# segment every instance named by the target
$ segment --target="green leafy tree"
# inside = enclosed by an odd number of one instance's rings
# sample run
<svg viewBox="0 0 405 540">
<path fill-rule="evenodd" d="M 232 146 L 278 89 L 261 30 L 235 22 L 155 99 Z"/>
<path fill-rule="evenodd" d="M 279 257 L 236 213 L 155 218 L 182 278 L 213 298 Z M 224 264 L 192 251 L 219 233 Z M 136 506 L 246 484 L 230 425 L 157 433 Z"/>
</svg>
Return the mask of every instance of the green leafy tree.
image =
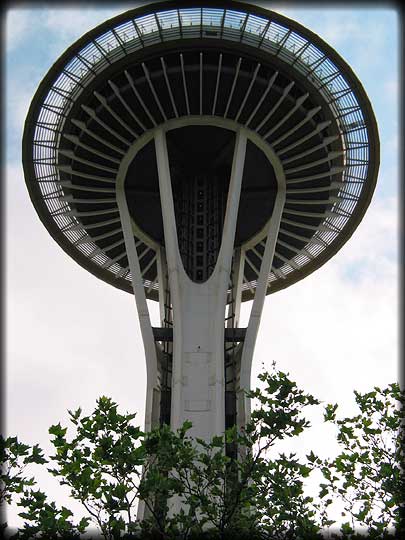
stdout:
<svg viewBox="0 0 405 540">
<path fill-rule="evenodd" d="M 258 514 L 256 525 L 261 531 L 262 537 L 275 539 L 282 538 L 318 538 L 323 523 L 317 519 L 316 510 L 312 499 L 304 495 L 304 481 L 309 475 L 312 469 L 308 464 L 300 462 L 294 454 L 275 453 L 274 448 L 277 442 L 297 436 L 310 426 L 310 422 L 305 418 L 304 411 L 311 406 L 318 405 L 319 401 L 309 394 L 304 393 L 286 374 L 275 370 L 271 373 L 265 372 L 258 377 L 264 384 L 263 388 L 255 390 L 250 396 L 259 402 L 259 407 L 253 411 L 251 421 L 247 427 L 250 443 L 248 444 L 251 464 L 246 472 L 246 479 L 251 478 L 250 482 L 256 493 L 254 504 Z"/>
<path fill-rule="evenodd" d="M 34 485 L 35 481 L 34 478 L 26 478 L 25 472 L 28 465 L 33 463 L 40 464 L 47 463 L 47 459 L 43 456 L 43 452 L 38 445 L 31 447 L 18 441 L 18 437 L 11 437 L 5 438 L 0 435 L 0 461 L 1 465 L 0 488 L 0 504 L 4 502 L 10 502 L 13 494 L 23 492 L 24 488 Z"/>
<path fill-rule="evenodd" d="M 166 529 L 158 528 L 162 534 L 175 534 L 184 538 L 193 534 L 203 535 L 208 529 L 219 538 L 236 538 L 242 536 L 248 538 L 316 538 L 321 529 L 322 523 L 316 523 L 316 507 L 312 505 L 312 499 L 304 496 L 303 478 L 309 475 L 312 467 L 298 461 L 294 455 L 271 457 L 271 451 L 277 442 L 298 435 L 310 425 L 303 415 L 305 408 L 320 403 L 312 396 L 305 393 L 283 373 L 274 371 L 259 376 L 265 387 L 251 392 L 250 396 L 258 400 L 260 405 L 252 414 L 251 421 L 243 432 L 238 432 L 235 428 L 228 430 L 223 437 L 216 437 L 209 443 L 199 439 L 193 441 L 182 434 L 181 440 L 177 441 L 171 453 L 175 463 L 176 493 L 184 509 L 167 520 L 168 508 L 166 508 Z M 227 456 L 224 450 L 227 445 L 236 445 L 239 450 L 240 458 L 236 461 Z M 156 470 L 149 487 L 151 491 L 160 484 L 156 480 L 160 472 Z M 171 471 L 166 470 L 166 479 Z M 153 526 L 153 520 L 148 523 Z"/>
<path fill-rule="evenodd" d="M 369 538 L 388 538 L 395 534 L 405 537 L 404 517 L 405 499 L 405 486 L 404 467 L 405 461 L 404 412 L 405 396 L 398 384 L 391 384 L 386 389 L 375 388 L 370 392 L 363 394 L 355 391 L 355 399 L 360 413 L 353 417 L 337 418 L 336 413 L 338 406 L 329 404 L 325 409 L 324 420 L 336 425 L 338 429 L 337 439 L 342 450 L 333 460 L 312 459 L 322 471 L 326 483 L 321 484 L 320 497 L 331 502 L 337 498 L 344 502 L 344 513 L 350 520 L 342 524 L 341 531 L 347 538 L 357 538 L 356 525 L 365 528 Z"/>
<path fill-rule="evenodd" d="M 319 401 L 299 388 L 287 375 L 274 369 L 259 376 L 263 387 L 249 394 L 258 404 L 244 430 L 231 429 L 210 441 L 194 440 L 188 434 L 191 425 L 188 421 L 175 433 L 165 424 L 145 434 L 133 424 L 135 414 L 119 414 L 117 404 L 107 397 L 100 397 L 92 414 L 83 416 L 81 409 L 69 412 L 73 433 L 58 423 L 49 429 L 56 455 L 49 457 L 53 464 L 48 470 L 63 484 L 69 486 L 73 498 L 81 502 L 88 515 L 75 525 L 71 510 L 48 501 L 44 493 L 32 490 L 34 479 L 24 477 L 24 468 L 30 463 L 45 464 L 46 460 L 38 446 L 31 448 L 12 438 L 2 441 L 2 456 L 6 466 L 2 471 L 2 499 L 8 502 L 16 496 L 25 524 L 15 538 L 79 538 L 92 522 L 106 540 L 121 538 L 150 538 L 191 540 L 195 538 L 245 538 L 267 540 L 322 538 L 322 531 L 334 523 L 328 515 L 331 503 L 339 497 L 344 501 L 346 520 L 340 526 L 339 536 L 352 539 L 361 537 L 355 530 L 358 525 L 364 526 L 372 538 L 391 538 L 393 534 L 402 534 L 401 509 L 404 505 L 403 452 L 403 411 L 397 406 L 404 403 L 404 394 L 395 383 L 384 390 L 377 388 L 367 394 L 354 393 L 361 413 L 353 418 L 336 419 L 336 405 L 326 405 L 324 420 L 336 424 L 341 452 L 332 459 L 320 459 L 312 450 L 304 461 L 293 454 L 278 453 L 276 444 L 298 436 L 311 425 L 305 415 L 308 407 L 319 407 Z M 324 479 L 320 486 L 319 499 L 314 500 L 306 494 L 305 482 L 315 469 L 322 472 Z M 136 520 L 137 500 L 145 505 L 145 519 L 140 523 Z M 231 458 L 227 453 L 228 448 L 237 448 L 238 459 Z"/>
<path fill-rule="evenodd" d="M 71 488 L 71 496 L 82 503 L 92 520 L 98 527 L 106 539 L 119 537 L 122 531 L 133 532 L 138 529 L 135 513 L 135 502 L 139 496 L 139 480 L 145 459 L 145 447 L 142 443 L 143 432 L 131 423 L 136 414 L 118 414 L 117 405 L 108 397 L 102 397 L 97 400 L 97 407 L 90 416 L 83 416 L 80 408 L 74 412 L 69 411 L 71 423 L 76 427 L 76 435 L 69 441 L 66 436 L 67 430 L 59 424 L 51 426 L 49 433 L 54 436 L 52 443 L 57 453 L 51 457 L 57 467 L 48 470 L 63 483 Z"/>
<path fill-rule="evenodd" d="M 19 515 L 26 520 L 22 529 L 17 532 L 13 539 L 24 540 L 31 540 L 37 537 L 46 540 L 64 539 L 62 540 L 80 539 L 89 524 L 89 519 L 83 517 L 76 526 L 70 519 L 73 515 L 72 511 L 63 506 L 59 510 L 53 502 L 48 503 L 46 494 L 40 491 L 29 490 L 24 492 L 24 496 L 20 500 L 19 505 L 25 508 Z"/>
<path fill-rule="evenodd" d="M 19 515 L 26 520 L 23 529 L 11 537 L 23 540 L 30 540 L 39 535 L 42 539 L 71 538 L 79 538 L 88 525 L 88 520 L 84 517 L 76 527 L 70 520 L 71 511 L 63 507 L 59 510 L 53 502 L 48 503 L 44 493 L 32 489 L 35 483 L 34 477 L 25 477 L 26 468 L 32 464 L 42 465 L 48 462 L 38 445 L 30 446 L 21 442 L 15 437 L 4 438 L 0 436 L 1 479 L 0 488 L 0 503 L 10 503 L 15 496 L 19 496 L 19 505 L 27 509 Z M 6 531 L 7 523 L 1 523 L 1 530 Z"/>
</svg>

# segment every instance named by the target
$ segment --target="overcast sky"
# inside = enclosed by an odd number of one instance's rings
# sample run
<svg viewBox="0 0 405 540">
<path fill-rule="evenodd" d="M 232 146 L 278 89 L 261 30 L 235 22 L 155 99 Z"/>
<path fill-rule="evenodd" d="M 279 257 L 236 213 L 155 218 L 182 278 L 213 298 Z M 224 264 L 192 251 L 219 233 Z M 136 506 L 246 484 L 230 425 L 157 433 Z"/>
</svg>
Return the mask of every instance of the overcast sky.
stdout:
<svg viewBox="0 0 405 540">
<path fill-rule="evenodd" d="M 76 4 L 55 8 L 25 7 L 10 9 L 6 15 L 5 64 L 5 98 L 6 264 L 5 348 L 6 368 L 6 431 L 31 445 L 37 443 L 50 453 L 48 427 L 56 422 L 67 423 L 67 409 L 82 408 L 89 413 L 100 395 L 110 396 L 125 410 L 139 412 L 139 422 L 143 424 L 146 377 L 143 348 L 133 297 L 99 280 L 82 268 L 55 243 L 38 218 L 26 190 L 21 163 L 21 141 L 24 121 L 31 98 L 50 67 L 71 43 L 102 21 L 138 4 L 103 4 L 101 9 L 87 3 L 80 9 Z M 325 402 L 338 402 L 344 414 L 354 413 L 352 390 L 368 391 L 374 385 L 383 386 L 398 379 L 398 159 L 399 120 L 398 19 L 396 11 L 365 6 L 339 9 L 289 4 L 289 9 L 261 3 L 303 24 L 329 42 L 348 63 L 362 82 L 374 108 L 378 123 L 381 143 L 381 167 L 375 195 L 364 219 L 347 244 L 321 269 L 288 289 L 267 297 L 257 342 L 252 381 L 265 363 L 266 368 L 275 360 L 279 369 L 290 372 L 291 378 Z M 59 504 L 65 504 L 81 515 L 80 507 L 67 499 L 68 492 L 47 474 L 37 474 L 39 487 Z M 322 454 L 332 449 L 332 432 L 316 426 L 305 441 Z M 14 507 L 7 517 L 11 526 L 21 522 Z M 156 304 L 151 311 L 156 315 Z"/>
</svg>

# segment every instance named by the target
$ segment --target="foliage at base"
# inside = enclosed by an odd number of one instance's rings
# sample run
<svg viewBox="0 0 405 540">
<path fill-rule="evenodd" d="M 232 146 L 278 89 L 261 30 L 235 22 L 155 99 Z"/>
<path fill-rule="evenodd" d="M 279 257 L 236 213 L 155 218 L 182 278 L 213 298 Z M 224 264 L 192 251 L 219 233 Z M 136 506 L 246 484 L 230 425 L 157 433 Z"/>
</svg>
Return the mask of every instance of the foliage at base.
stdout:
<svg viewBox="0 0 405 540">
<path fill-rule="evenodd" d="M 68 436 L 68 429 L 59 423 L 49 428 L 55 453 L 47 459 L 39 447 L 20 443 L 16 437 L 0 438 L 1 476 L 0 503 L 17 502 L 24 526 L 16 532 L 9 531 L 5 523 L 2 527 L 5 535 L 15 540 L 42 539 L 79 539 L 86 531 L 86 538 L 165 540 L 171 539 L 192 540 L 202 539 L 315 540 L 328 530 L 329 538 L 357 539 L 372 538 L 384 539 L 405 537 L 403 521 L 405 484 L 403 472 L 404 456 L 404 392 L 395 384 L 363 394 L 354 392 L 359 414 L 351 418 L 337 418 L 337 405 L 327 404 L 324 410 L 324 421 L 336 425 L 340 453 L 332 458 L 321 458 L 312 451 L 304 458 L 276 451 L 278 443 L 298 436 L 311 426 L 304 413 L 309 407 L 322 407 L 318 400 L 297 387 L 288 375 L 274 369 L 259 376 L 262 386 L 249 394 L 258 404 L 244 430 L 230 429 L 208 442 L 188 436 L 191 425 L 188 421 L 176 433 L 164 424 L 145 434 L 134 423 L 135 414 L 120 414 L 117 404 L 108 397 L 100 397 L 93 412 L 86 416 L 80 408 L 69 412 L 73 434 Z M 76 523 L 72 511 L 48 501 L 46 494 L 34 489 L 35 479 L 25 477 L 26 466 L 41 465 L 50 464 L 48 471 L 70 489 L 71 496 L 82 504 L 88 516 Z M 315 471 L 323 477 L 317 498 L 311 497 L 306 493 L 306 481 Z M 329 516 L 329 508 L 337 499 L 343 504 L 342 523 L 336 524 Z M 137 520 L 138 504 L 144 508 L 144 520 Z M 230 457 L 229 448 L 237 449 L 237 459 Z"/>
</svg>

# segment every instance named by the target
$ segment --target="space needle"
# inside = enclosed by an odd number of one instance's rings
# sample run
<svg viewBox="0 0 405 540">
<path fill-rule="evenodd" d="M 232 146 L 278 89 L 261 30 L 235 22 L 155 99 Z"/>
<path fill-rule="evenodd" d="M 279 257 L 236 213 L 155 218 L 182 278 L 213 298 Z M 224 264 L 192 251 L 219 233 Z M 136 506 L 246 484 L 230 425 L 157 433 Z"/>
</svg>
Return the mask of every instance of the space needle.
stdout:
<svg viewBox="0 0 405 540">
<path fill-rule="evenodd" d="M 23 161 L 25 178 L 31 200 L 43 224 L 61 248 L 94 276 L 135 296 L 147 366 L 145 429 L 165 423 L 177 430 L 185 420 L 192 420 L 191 435 L 207 440 L 234 425 L 241 427 L 249 420 L 249 391 L 253 353 L 265 297 L 298 282 L 327 262 L 348 240 L 364 216 L 375 188 L 379 164 L 379 141 L 376 121 L 368 98 L 358 78 L 337 52 L 313 32 L 277 13 L 238 1 L 172 1 L 141 6 L 116 16 L 80 37 L 53 65 L 41 83 L 31 103 L 23 135 Z M 151 325 L 147 299 L 159 302 L 161 326 Z M 241 303 L 253 301 L 247 328 L 240 325 Z"/>
</svg>

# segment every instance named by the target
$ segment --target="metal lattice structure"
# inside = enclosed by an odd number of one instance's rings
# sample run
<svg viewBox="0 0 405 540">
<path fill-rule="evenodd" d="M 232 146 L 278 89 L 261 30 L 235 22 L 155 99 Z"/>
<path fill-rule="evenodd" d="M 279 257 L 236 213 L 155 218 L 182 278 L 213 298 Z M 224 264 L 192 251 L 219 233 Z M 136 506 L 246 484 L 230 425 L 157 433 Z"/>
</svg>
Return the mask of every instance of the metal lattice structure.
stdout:
<svg viewBox="0 0 405 540">
<path fill-rule="evenodd" d="M 130 271 L 115 196 L 115 180 L 120 161 L 130 144 L 152 128 L 173 119 L 203 115 L 223 118 L 251 130 L 273 149 L 283 165 L 287 184 L 287 196 L 267 292 L 275 292 L 306 276 L 328 260 L 352 234 L 369 203 L 375 184 L 378 165 L 378 137 L 374 115 L 364 90 L 351 70 L 332 49 L 314 34 L 282 16 L 245 4 L 232 3 L 230 8 L 210 6 L 188 7 L 189 3 L 178 2 L 175 10 L 165 4 L 156 4 L 127 12 L 101 25 L 81 38 L 57 61 L 41 84 L 30 108 L 24 135 L 24 169 L 31 197 L 42 220 L 58 243 L 83 266 L 100 278 L 128 292 L 132 292 Z M 144 234 L 141 221 L 137 241 L 142 258 L 142 273 L 148 297 L 157 300 L 159 287 L 156 264 L 157 239 Z M 252 234 L 242 247 L 245 255 L 243 300 L 253 298 L 265 238 Z"/>
</svg>

